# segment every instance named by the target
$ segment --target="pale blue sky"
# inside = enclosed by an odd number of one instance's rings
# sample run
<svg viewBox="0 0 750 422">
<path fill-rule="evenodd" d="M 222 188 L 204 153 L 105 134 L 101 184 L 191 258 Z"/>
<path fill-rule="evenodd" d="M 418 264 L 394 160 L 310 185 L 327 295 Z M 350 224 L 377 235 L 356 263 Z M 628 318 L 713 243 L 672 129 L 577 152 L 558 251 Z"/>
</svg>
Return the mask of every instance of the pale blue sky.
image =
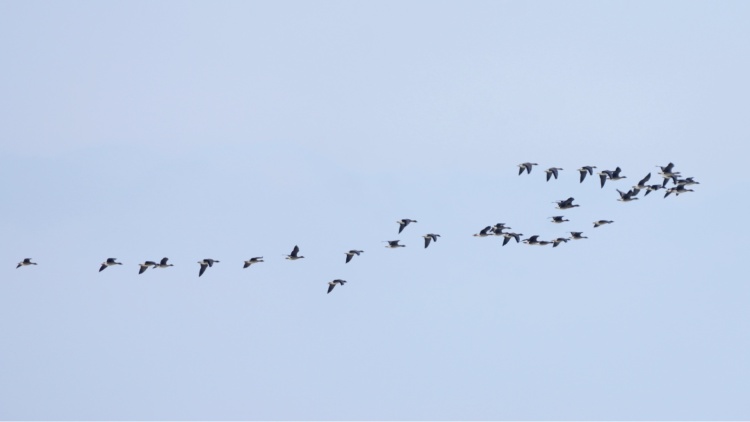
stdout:
<svg viewBox="0 0 750 422">
<path fill-rule="evenodd" d="M 0 337 L 0 419 L 750 419 L 750 287 L 743 262 L 748 252 L 744 171 L 750 137 L 750 2 L 445 2 L 92 2 L 0 1 L 0 197 Z M 616 193 L 671 161 L 682 174 L 700 180 L 695 193 L 663 199 L 661 191 L 624 205 Z M 483 227 L 500 221 L 525 234 L 551 238 L 582 230 L 590 239 L 547 249 L 471 237 Z M 627 179 L 599 188 L 596 177 L 579 184 L 576 167 L 622 168 Z M 176 266 L 138 274 L 138 263 L 165 256 Z M 560 213 L 551 202 L 573 196 L 581 207 Z M 295 263 L 282 259 L 296 243 L 306 258 Z M 516 176 L 518 162 L 540 163 L 530 175 Z M 198 259 L 221 260 L 198 279 Z M 560 180 L 545 182 L 543 169 L 562 166 Z M 116 257 L 125 265 L 96 272 L 106 257 Z M 337 277 L 350 281 L 326 296 L 327 282 Z M 421 235 L 432 232 L 443 236 L 425 251 Z M 262 255 L 267 262 L 242 270 L 242 260 Z M 407 248 L 387 250 L 382 240 L 401 239 Z M 397 236 L 398 218 L 418 219 Z M 347 265 L 343 262 L 348 249 L 366 250 Z M 551 225 L 548 217 L 563 213 L 571 222 Z M 611 226 L 592 229 L 597 219 L 615 220 Z M 14 269 L 27 256 L 40 265 Z"/>
</svg>

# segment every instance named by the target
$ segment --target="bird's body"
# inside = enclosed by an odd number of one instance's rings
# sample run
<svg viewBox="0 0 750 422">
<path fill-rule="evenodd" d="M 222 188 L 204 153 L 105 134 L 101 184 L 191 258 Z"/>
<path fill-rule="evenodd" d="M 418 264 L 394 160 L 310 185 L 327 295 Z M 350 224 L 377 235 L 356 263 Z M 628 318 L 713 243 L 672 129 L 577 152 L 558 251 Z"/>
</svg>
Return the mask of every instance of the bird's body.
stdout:
<svg viewBox="0 0 750 422">
<path fill-rule="evenodd" d="M 492 227 L 490 231 L 491 233 L 497 236 L 503 235 L 503 231 L 506 230 L 512 229 L 512 228 L 505 225 L 505 223 L 498 223 Z"/>
<path fill-rule="evenodd" d="M 558 177 L 558 172 L 564 169 L 555 167 L 548 168 L 550 169 L 545 170 L 546 176 L 546 182 L 547 180 L 548 182 L 553 175 L 556 180 Z"/>
<path fill-rule="evenodd" d="M 621 180 L 627 177 L 621 175 L 621 169 L 618 165 L 615 170 L 604 170 L 598 173 L 600 175 L 601 187 L 603 188 L 607 179 L 614 181 Z"/>
<path fill-rule="evenodd" d="M 398 225 L 399 223 L 399 229 L 398 233 L 400 234 L 406 226 L 407 226 L 411 223 L 417 223 L 417 220 L 407 219 L 402 219 L 397 221 Z"/>
<path fill-rule="evenodd" d="M 161 259 L 160 262 L 154 265 L 154 268 L 167 268 L 173 266 L 173 264 L 169 264 L 167 263 L 168 259 L 169 258 L 165 257 Z"/>
<path fill-rule="evenodd" d="M 422 236 L 425 240 L 425 244 L 424 248 L 427 248 L 429 245 L 431 241 L 437 242 L 437 238 L 441 236 L 438 234 L 434 234 L 430 233 Z"/>
<path fill-rule="evenodd" d="M 486 226 L 485 228 L 480 231 L 480 232 L 473 235 L 473 236 L 478 237 L 484 237 L 491 236 L 494 234 L 490 232 L 492 230 L 492 226 Z"/>
<path fill-rule="evenodd" d="M 290 254 L 286 256 L 286 259 L 294 261 L 295 260 L 301 259 L 305 257 L 304 256 L 298 255 L 299 251 L 299 248 L 296 244 L 295 246 Z"/>
<path fill-rule="evenodd" d="M 650 180 L 651 174 L 652 173 L 648 173 L 644 178 L 639 181 L 637 185 L 633 186 L 633 189 L 638 190 L 648 189 L 648 185 L 645 184 Z"/>
<path fill-rule="evenodd" d="M 154 268 L 158 266 L 158 264 L 156 262 L 152 261 L 146 261 L 143 263 L 139 264 L 140 269 L 139 270 L 139 274 L 141 274 L 146 271 L 149 267 L 153 267 Z"/>
<path fill-rule="evenodd" d="M 355 255 L 359 256 L 360 254 L 364 252 L 365 251 L 359 250 L 351 250 L 344 254 L 346 254 L 346 259 L 345 263 L 348 263 L 353 257 Z"/>
<path fill-rule="evenodd" d="M 384 247 L 388 248 L 392 248 L 405 247 L 405 245 L 403 245 L 399 244 L 400 240 L 391 240 L 387 241 L 384 241 L 388 243 L 389 244 Z"/>
<path fill-rule="evenodd" d="M 525 170 L 529 175 L 531 171 L 533 167 L 531 167 L 539 164 L 535 163 L 526 162 L 518 165 L 519 169 L 518 175 L 522 175 Z"/>
<path fill-rule="evenodd" d="M 335 280 L 328 282 L 328 288 L 327 293 L 329 293 L 333 290 L 337 283 L 338 284 L 342 286 L 347 282 L 346 280 L 336 279 Z"/>
<path fill-rule="evenodd" d="M 619 197 L 618 201 L 626 202 L 628 202 L 639 199 L 636 196 L 640 190 L 638 189 L 632 189 L 627 192 L 623 192 L 618 189 L 617 190 L 618 194 L 619 192 L 620 198 Z"/>
<path fill-rule="evenodd" d="M 208 267 L 212 267 L 214 263 L 219 263 L 220 261 L 212 259 L 204 259 L 198 262 L 200 265 L 199 273 L 199 277 L 202 276 L 205 271 Z"/>
<path fill-rule="evenodd" d="M 38 264 L 33 262 L 32 263 L 31 258 L 25 258 L 25 259 L 18 263 L 16 269 L 17 269 L 23 266 L 36 265 Z"/>
<path fill-rule="evenodd" d="M 600 226 L 613 223 L 615 221 L 607 220 L 599 220 L 592 223 L 594 224 L 594 228 L 600 227 Z"/>
<path fill-rule="evenodd" d="M 694 192 L 694 190 L 692 189 L 688 189 L 683 185 L 675 185 L 677 186 L 667 189 L 667 190 L 664 196 L 665 199 L 668 196 L 673 193 L 677 196 L 678 196 L 683 193 L 690 192 Z"/>
<path fill-rule="evenodd" d="M 503 233 L 504 238 L 503 241 L 502 246 L 505 246 L 508 242 L 509 244 L 510 239 L 515 239 L 518 244 L 520 241 L 520 236 L 523 236 L 523 234 L 517 233 Z"/>
<path fill-rule="evenodd" d="M 116 262 L 116 258 L 109 258 L 104 262 L 102 263 L 100 268 L 99 271 L 100 272 L 107 268 L 107 267 L 115 265 L 122 265 L 122 263 L 118 262 Z"/>
<path fill-rule="evenodd" d="M 675 182 L 677 186 L 678 185 L 688 186 L 691 185 L 700 184 L 700 182 L 695 181 L 693 177 L 688 177 L 683 179 L 679 179 Z"/>
<path fill-rule="evenodd" d="M 553 217 L 548 217 L 552 219 L 552 223 L 558 223 L 568 222 L 569 220 L 564 218 L 564 216 L 551 216 Z"/>
<path fill-rule="evenodd" d="M 657 184 L 653 184 L 651 185 L 647 185 L 646 187 L 646 191 L 643 196 L 647 196 L 650 192 L 665 188 L 661 185 Z"/>
<path fill-rule="evenodd" d="M 553 247 L 557 247 L 559 244 L 564 242 L 566 243 L 570 240 L 569 238 L 559 237 L 552 241 Z"/>
<path fill-rule="evenodd" d="M 580 174 L 580 182 L 578 183 L 582 183 L 585 179 L 588 172 L 589 175 L 593 175 L 593 169 L 598 168 L 595 166 L 582 166 L 582 167 L 578 169 L 578 170 Z"/>
<path fill-rule="evenodd" d="M 244 260 L 244 264 L 243 268 L 246 268 L 252 265 L 257 263 L 264 262 L 263 257 L 254 257 L 250 259 L 245 261 Z"/>
<path fill-rule="evenodd" d="M 575 205 L 571 203 L 575 200 L 573 199 L 575 198 L 571 197 L 565 200 L 555 201 L 558 205 L 556 208 L 563 210 L 564 209 L 569 209 L 574 207 L 578 207 L 580 205 Z"/>
<path fill-rule="evenodd" d="M 541 242 L 538 239 L 539 235 L 533 235 L 528 238 L 523 240 L 523 243 L 525 243 L 528 245 L 537 245 Z"/>
</svg>

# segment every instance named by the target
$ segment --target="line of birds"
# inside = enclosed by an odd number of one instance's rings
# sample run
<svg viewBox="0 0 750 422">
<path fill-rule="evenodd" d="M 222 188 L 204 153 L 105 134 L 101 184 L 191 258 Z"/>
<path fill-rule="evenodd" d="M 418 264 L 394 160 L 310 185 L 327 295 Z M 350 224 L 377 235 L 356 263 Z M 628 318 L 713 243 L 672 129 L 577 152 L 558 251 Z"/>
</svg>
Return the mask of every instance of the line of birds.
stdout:
<svg viewBox="0 0 750 422">
<path fill-rule="evenodd" d="M 653 191 L 666 188 L 667 183 L 672 180 L 674 186 L 668 189 L 664 196 L 665 198 L 674 192 L 677 195 L 687 192 L 693 192 L 692 188 L 687 190 L 686 186 L 700 184 L 691 177 L 681 178 L 681 172 L 674 172 L 674 165 L 671 161 L 667 166 L 662 166 L 656 165 L 662 170 L 658 173 L 663 177 L 662 185 L 656 184 L 646 185 L 651 176 L 651 172 L 637 183 L 628 193 L 624 193 L 618 190 L 623 201 L 633 200 L 640 190 L 647 190 L 644 196 Z M 627 177 L 620 174 L 622 170 L 619 166 L 612 170 L 603 170 L 597 173 L 600 178 L 600 185 L 603 188 L 607 180 L 617 181 Z M 577 170 L 580 174 L 580 184 L 584 181 L 587 174 L 592 176 L 597 166 L 583 166 Z M 557 167 L 549 167 L 545 172 L 547 182 L 553 177 L 558 180 L 559 172 L 565 169 Z M 525 162 L 518 165 L 519 168 L 518 175 L 522 175 L 525 172 L 530 175 L 532 168 L 538 163 Z M 627 199 L 623 198 L 627 195 Z"/>
<path fill-rule="evenodd" d="M 627 192 L 616 189 L 620 196 L 618 201 L 627 202 L 640 199 L 636 197 L 641 191 L 645 191 L 644 197 L 653 191 L 666 188 L 665 198 L 673 193 L 677 196 L 694 190 L 685 187 L 699 183 L 693 177 L 681 178 L 680 172 L 674 171 L 674 164 L 670 162 L 667 166 L 657 166 L 662 170 L 658 173 L 664 178 L 662 184 L 647 184 L 651 177 L 650 172 Z M 519 243 L 538 246 L 551 245 L 556 247 L 571 240 L 588 239 L 579 231 L 570 231 L 570 237 L 560 237 L 550 240 L 539 240 L 540 235 L 533 235 L 525 239 L 520 239 L 524 234 L 507 231 L 512 229 L 503 222 L 485 227 L 473 236 L 478 237 L 500 236 L 504 238 L 502 246 L 507 245 L 512 239 Z M 600 177 L 600 182 L 602 189 L 607 180 L 617 181 L 625 178 L 619 166 L 614 170 L 604 170 L 597 173 Z M 139 264 L 139 274 L 143 274 L 148 268 L 167 268 L 173 266 L 166 256 L 157 262 L 149 260 Z M 557 209 L 564 210 L 580 207 L 580 204 L 573 204 L 574 198 L 570 197 L 564 200 L 554 201 Z M 220 260 L 207 258 L 199 261 L 199 277 Z M 396 221 L 399 235 L 412 223 L 417 223 L 417 220 L 405 218 Z M 593 175 L 596 166 L 583 166 L 579 170 L 581 184 L 588 175 Z M 115 258 L 107 258 L 100 266 L 99 273 L 111 266 L 124 265 Z M 296 244 L 290 254 L 286 255 L 285 259 L 292 261 L 306 258 L 299 254 L 300 248 Z M 547 182 L 552 178 L 557 179 L 562 168 L 550 167 L 545 171 Z M 518 165 L 520 176 L 524 173 L 530 174 L 532 169 L 537 163 L 526 162 Z M 441 235 L 433 233 L 423 235 L 425 249 Z M 365 251 L 353 249 L 345 253 L 345 264 Z M 339 278 L 328 282 L 327 294 L 331 292 L 337 284 L 343 286 L 347 281 Z M 244 261 L 243 269 L 255 264 L 264 262 L 263 256 L 259 256 Z M 386 240 L 386 248 L 395 249 L 405 247 L 399 240 Z M 549 217 L 552 223 L 560 224 L 571 221 L 560 214 Z M 17 264 L 16 268 L 38 264 L 30 258 L 26 258 Z M 615 221 L 602 219 L 594 222 L 594 228 L 613 223 Z M 671 179 L 673 186 L 669 188 L 665 187 Z"/>
</svg>

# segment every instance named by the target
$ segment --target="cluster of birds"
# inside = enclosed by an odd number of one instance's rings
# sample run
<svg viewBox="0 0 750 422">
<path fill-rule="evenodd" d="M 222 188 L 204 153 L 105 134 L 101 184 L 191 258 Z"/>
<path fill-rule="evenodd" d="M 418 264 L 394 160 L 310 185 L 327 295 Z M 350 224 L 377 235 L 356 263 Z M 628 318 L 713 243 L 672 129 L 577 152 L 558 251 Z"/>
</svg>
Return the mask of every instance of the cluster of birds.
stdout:
<svg viewBox="0 0 750 422">
<path fill-rule="evenodd" d="M 686 186 L 700 184 L 691 177 L 682 178 L 681 173 L 674 170 L 674 163 L 670 162 L 665 166 L 658 166 L 663 179 L 661 184 L 647 184 L 651 177 L 650 172 L 635 185 L 626 192 L 616 189 L 619 195 L 618 201 L 627 202 L 640 199 L 636 195 L 645 190 L 644 197 L 651 192 L 661 189 L 666 189 L 665 198 L 674 193 L 676 197 L 687 192 L 694 192 Z M 570 237 L 560 237 L 550 240 L 540 240 L 538 235 L 534 235 L 522 240 L 523 233 L 509 232 L 512 228 L 503 223 L 498 223 L 494 225 L 486 226 L 473 236 L 479 237 L 500 236 L 504 238 L 502 245 L 507 245 L 512 238 L 518 243 L 522 242 L 529 245 L 543 246 L 550 245 L 556 247 L 571 240 L 588 239 L 579 231 L 570 231 Z M 600 188 L 604 187 L 607 180 L 618 181 L 627 178 L 622 174 L 622 170 L 619 166 L 612 170 L 604 170 L 597 172 L 600 179 Z M 553 202 L 557 204 L 556 208 L 562 210 L 572 209 L 579 206 L 573 197 Z M 580 173 L 579 183 L 583 183 L 587 175 L 593 176 L 595 167 L 586 165 L 576 170 Z M 563 168 L 557 167 L 551 167 L 545 170 L 546 179 L 547 183 L 553 178 L 557 180 Z M 537 163 L 525 162 L 518 165 L 518 175 L 529 174 Z M 563 216 L 558 215 L 549 217 L 552 223 L 559 224 L 570 221 Z M 613 223 L 615 221 L 602 219 L 593 222 L 594 228 Z M 667 189 L 670 180 L 673 185 Z"/>
<path fill-rule="evenodd" d="M 665 198 L 673 193 L 677 196 L 687 192 L 694 192 L 686 186 L 700 184 L 691 177 L 682 178 L 680 172 L 674 171 L 674 164 L 670 162 L 667 166 L 658 166 L 663 180 L 661 184 L 647 184 L 651 177 L 650 172 L 627 192 L 616 189 L 620 196 L 618 201 L 627 202 L 639 199 L 636 195 L 645 190 L 644 197 L 655 190 L 666 189 Z M 485 227 L 473 236 L 478 237 L 500 236 L 504 238 L 502 246 L 507 245 L 511 240 L 529 245 L 543 246 L 550 245 L 556 247 L 571 240 L 588 239 L 579 231 L 570 231 L 570 237 L 560 237 L 550 240 L 539 240 L 540 235 L 534 235 L 522 240 L 523 233 L 510 232 L 511 228 L 502 222 Z M 616 181 L 626 178 L 619 166 L 613 170 L 603 170 L 597 173 L 600 177 L 600 182 L 602 189 L 607 180 Z M 139 274 L 143 274 L 148 268 L 167 268 L 173 266 L 166 256 L 157 262 L 149 260 L 139 264 Z M 580 206 L 574 203 L 574 198 L 570 197 L 564 200 L 554 201 L 557 209 L 565 210 Z M 199 277 L 220 260 L 207 258 L 199 261 Z M 581 184 L 585 180 L 587 175 L 593 176 L 595 166 L 583 166 L 578 169 Z M 551 167 L 545 170 L 547 182 L 553 178 L 557 180 L 563 168 Z M 537 163 L 526 162 L 519 164 L 518 175 L 529 174 Z M 111 266 L 124 265 L 115 258 L 107 258 L 100 266 L 99 273 Z M 410 223 L 417 223 L 417 220 L 405 218 L 397 220 L 399 235 Z M 296 245 L 285 258 L 292 261 L 305 258 L 299 254 L 300 248 Z M 345 263 L 349 263 L 354 257 L 365 252 L 362 250 L 352 249 L 345 253 Z M 247 268 L 255 264 L 264 262 L 263 256 L 246 259 L 242 268 Z M 423 235 L 425 249 L 441 235 L 433 233 Z M 327 294 L 331 292 L 337 284 L 342 286 L 348 282 L 339 278 L 328 282 Z M 405 247 L 399 240 L 387 240 L 385 247 L 393 249 Z M 552 223 L 560 224 L 570 221 L 561 215 L 549 217 Z M 17 268 L 26 266 L 37 265 L 31 258 L 26 258 L 17 264 Z M 598 220 L 593 223 L 594 228 L 613 223 L 611 220 Z M 673 185 L 667 189 L 670 180 Z"/>
</svg>

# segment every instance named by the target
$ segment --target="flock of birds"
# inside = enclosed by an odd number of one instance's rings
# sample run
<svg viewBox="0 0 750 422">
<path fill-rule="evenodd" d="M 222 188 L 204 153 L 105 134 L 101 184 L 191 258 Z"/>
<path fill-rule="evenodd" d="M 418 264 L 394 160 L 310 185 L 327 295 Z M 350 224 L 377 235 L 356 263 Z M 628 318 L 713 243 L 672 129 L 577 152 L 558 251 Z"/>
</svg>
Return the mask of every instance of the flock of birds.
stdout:
<svg viewBox="0 0 750 422">
<path fill-rule="evenodd" d="M 665 190 L 664 199 L 672 194 L 678 195 L 694 191 L 687 186 L 699 184 L 693 177 L 682 178 L 681 172 L 674 171 L 674 164 L 670 162 L 667 166 L 659 166 L 662 184 L 647 184 L 652 176 L 650 172 L 626 192 L 616 189 L 620 197 L 617 201 L 628 202 L 639 199 L 638 194 L 645 190 L 644 197 L 650 193 L 661 189 Z M 478 237 L 500 236 L 504 238 L 502 246 L 506 245 L 512 240 L 529 245 L 556 247 L 571 240 L 588 239 L 579 231 L 570 231 L 570 237 L 559 237 L 549 240 L 539 240 L 540 235 L 534 235 L 522 240 L 523 233 L 510 232 L 511 228 L 502 222 L 485 227 L 473 236 Z M 619 166 L 613 170 L 604 170 L 597 172 L 600 178 L 600 184 L 603 189 L 607 180 L 614 181 L 625 179 Z M 158 262 L 149 260 L 139 264 L 139 274 L 143 274 L 148 268 L 167 268 L 173 266 L 165 256 Z M 207 258 L 198 261 L 199 267 L 198 277 L 202 276 L 207 269 L 221 261 Z M 580 206 L 574 203 L 573 196 L 563 200 L 555 201 L 557 209 L 565 210 Z M 584 181 L 587 175 L 593 176 L 596 166 L 583 166 L 577 170 L 580 174 L 580 184 Z M 518 165 L 518 175 L 529 174 L 537 163 L 525 162 Z M 565 170 L 558 167 L 550 167 L 545 172 L 547 181 L 558 179 L 560 171 Z M 124 265 L 115 258 L 107 258 L 99 268 L 99 273 L 111 266 Z M 417 220 L 405 218 L 397 221 L 399 235 L 410 223 L 417 223 Z M 285 259 L 293 261 L 305 258 L 299 254 L 300 249 L 296 244 L 289 255 Z M 425 249 L 441 235 L 433 233 L 423 235 Z M 365 251 L 352 249 L 345 253 L 345 263 L 349 263 L 355 255 L 358 256 Z M 336 278 L 328 283 L 327 293 L 331 292 L 337 284 L 342 286 L 348 281 Z M 244 269 L 254 264 L 261 263 L 265 260 L 260 256 L 244 261 Z M 386 248 L 397 249 L 405 246 L 398 240 L 387 240 Z M 564 215 L 550 216 L 552 223 L 561 224 L 569 221 Z M 38 264 L 30 258 L 26 258 L 17 264 L 17 268 Z M 598 220 L 593 222 L 594 228 L 613 223 L 611 220 Z M 671 180 L 672 186 L 668 188 L 667 185 Z"/>
</svg>

